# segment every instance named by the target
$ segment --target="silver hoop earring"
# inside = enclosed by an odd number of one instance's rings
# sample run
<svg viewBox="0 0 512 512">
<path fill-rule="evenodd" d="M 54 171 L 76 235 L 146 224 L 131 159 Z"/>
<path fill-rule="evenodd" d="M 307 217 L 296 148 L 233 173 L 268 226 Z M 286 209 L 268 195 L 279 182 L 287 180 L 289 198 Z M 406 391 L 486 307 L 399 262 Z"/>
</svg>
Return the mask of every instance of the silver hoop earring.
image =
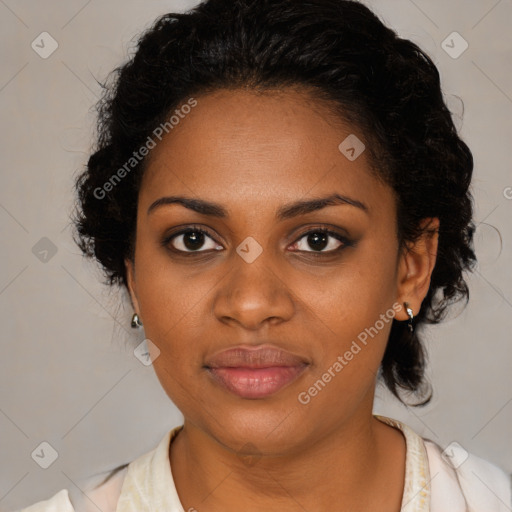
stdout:
<svg viewBox="0 0 512 512">
<path fill-rule="evenodd" d="M 134 313 L 131 320 L 131 327 L 135 329 L 142 327 L 143 325 L 137 313 Z"/>
<path fill-rule="evenodd" d="M 408 315 L 409 319 L 408 320 L 408 327 L 410 332 L 412 333 L 414 329 L 413 324 L 414 314 L 413 316 L 413 311 L 408 302 L 404 302 L 404 306 Z"/>
</svg>

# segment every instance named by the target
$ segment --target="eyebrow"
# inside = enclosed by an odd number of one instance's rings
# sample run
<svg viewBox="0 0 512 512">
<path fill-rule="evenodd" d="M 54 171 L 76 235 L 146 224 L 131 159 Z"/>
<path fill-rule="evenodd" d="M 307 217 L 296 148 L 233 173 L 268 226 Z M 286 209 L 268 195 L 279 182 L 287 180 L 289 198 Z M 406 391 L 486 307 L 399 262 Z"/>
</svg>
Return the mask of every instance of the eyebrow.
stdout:
<svg viewBox="0 0 512 512">
<path fill-rule="evenodd" d="M 298 201 L 284 205 L 277 210 L 276 215 L 276 220 L 284 220 L 303 215 L 322 209 L 329 206 L 342 205 L 350 205 L 368 213 L 369 209 L 365 204 L 358 200 L 336 193 L 323 198 L 316 198 Z M 147 213 L 149 214 L 158 208 L 166 205 L 179 204 L 191 210 L 203 215 L 221 218 L 225 218 L 229 217 L 228 212 L 222 205 L 205 200 L 192 198 L 181 196 L 168 196 L 157 199 L 149 206 Z"/>
</svg>

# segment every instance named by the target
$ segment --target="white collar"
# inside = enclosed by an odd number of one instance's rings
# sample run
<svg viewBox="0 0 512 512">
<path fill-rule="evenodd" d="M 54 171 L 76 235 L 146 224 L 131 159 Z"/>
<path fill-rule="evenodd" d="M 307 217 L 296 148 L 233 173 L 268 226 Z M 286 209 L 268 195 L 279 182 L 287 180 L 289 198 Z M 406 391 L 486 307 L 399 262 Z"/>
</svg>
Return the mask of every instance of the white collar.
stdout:
<svg viewBox="0 0 512 512">
<path fill-rule="evenodd" d="M 141 512 L 159 510 L 164 510 L 168 512 L 185 512 L 179 499 L 172 474 L 169 456 L 169 445 L 183 427 L 183 424 L 169 431 L 160 442 L 156 448 L 131 462 L 122 486 L 116 512 Z M 426 449 L 422 438 L 406 425 L 396 420 L 378 415 L 373 415 L 379 420 L 401 430 L 406 440 L 406 473 L 404 490 L 402 502 L 402 512 L 430 512 L 430 477 L 428 459 Z"/>
</svg>

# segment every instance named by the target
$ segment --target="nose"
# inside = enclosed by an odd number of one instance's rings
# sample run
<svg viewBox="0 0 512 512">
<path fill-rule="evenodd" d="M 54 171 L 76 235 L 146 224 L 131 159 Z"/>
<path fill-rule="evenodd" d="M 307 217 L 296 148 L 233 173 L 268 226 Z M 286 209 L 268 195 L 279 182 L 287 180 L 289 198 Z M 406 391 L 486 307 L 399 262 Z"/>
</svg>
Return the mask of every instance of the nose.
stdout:
<svg viewBox="0 0 512 512">
<path fill-rule="evenodd" d="M 295 305 L 292 291 L 283 278 L 267 259 L 264 251 L 255 261 L 248 263 L 236 254 L 234 258 L 234 262 L 227 276 L 221 282 L 214 299 L 213 311 L 216 316 L 221 322 L 238 324 L 248 330 L 259 330 L 265 323 L 278 324 L 291 319 L 295 311 Z"/>
</svg>

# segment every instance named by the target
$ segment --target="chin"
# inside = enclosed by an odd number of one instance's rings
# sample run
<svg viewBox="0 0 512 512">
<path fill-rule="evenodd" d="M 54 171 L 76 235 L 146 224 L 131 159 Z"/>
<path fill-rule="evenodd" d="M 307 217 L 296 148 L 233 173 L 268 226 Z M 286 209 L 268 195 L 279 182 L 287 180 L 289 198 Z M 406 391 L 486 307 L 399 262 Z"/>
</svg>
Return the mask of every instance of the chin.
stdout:
<svg viewBox="0 0 512 512">
<path fill-rule="evenodd" d="M 296 406 L 286 406 L 283 402 L 266 403 L 262 400 L 250 400 L 251 404 L 245 403 L 236 407 L 229 405 L 217 408 L 219 421 L 215 421 L 210 417 L 204 417 L 203 425 L 207 424 L 208 432 L 219 442 L 235 452 L 242 451 L 270 454 L 283 455 L 292 451 L 297 444 L 301 444 L 300 440 L 303 436 L 303 432 L 313 432 L 314 428 L 308 428 L 303 416 L 292 409 Z"/>
</svg>

